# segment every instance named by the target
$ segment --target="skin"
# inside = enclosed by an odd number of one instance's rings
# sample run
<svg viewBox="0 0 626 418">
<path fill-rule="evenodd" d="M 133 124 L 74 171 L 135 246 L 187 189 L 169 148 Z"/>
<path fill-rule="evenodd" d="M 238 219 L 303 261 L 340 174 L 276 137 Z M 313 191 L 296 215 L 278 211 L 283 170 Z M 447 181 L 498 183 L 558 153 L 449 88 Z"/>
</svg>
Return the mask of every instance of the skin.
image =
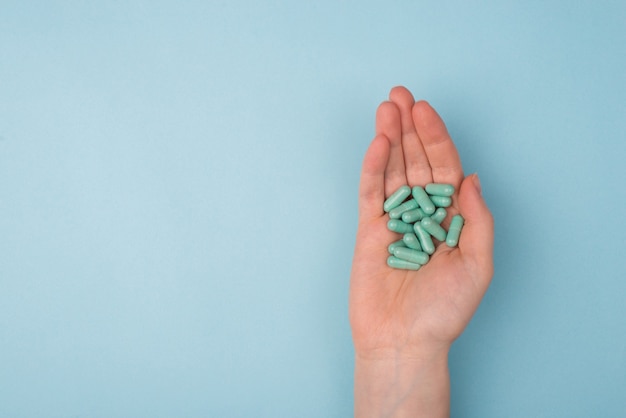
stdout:
<svg viewBox="0 0 626 418">
<path fill-rule="evenodd" d="M 381 103 L 376 114 L 376 135 L 364 156 L 359 193 L 359 215 L 357 237 L 350 282 L 349 314 L 355 351 L 355 417 L 449 417 L 450 392 L 448 355 L 451 344 L 465 329 L 487 289 L 493 274 L 493 218 L 483 199 L 477 174 L 464 176 L 459 155 L 442 119 L 426 101 L 415 102 L 411 93 L 404 87 L 396 87 L 391 90 L 388 101 Z M 447 229 L 452 216 L 459 213 L 466 219 L 457 248 L 452 248 L 435 240 L 437 247 L 429 262 L 417 271 L 391 269 L 386 263 L 388 244 L 401 238 L 400 234 L 387 230 L 388 215 L 382 210 L 384 200 L 403 184 L 424 186 L 431 182 L 452 184 L 455 188 L 453 202 L 442 225 Z"/>
</svg>

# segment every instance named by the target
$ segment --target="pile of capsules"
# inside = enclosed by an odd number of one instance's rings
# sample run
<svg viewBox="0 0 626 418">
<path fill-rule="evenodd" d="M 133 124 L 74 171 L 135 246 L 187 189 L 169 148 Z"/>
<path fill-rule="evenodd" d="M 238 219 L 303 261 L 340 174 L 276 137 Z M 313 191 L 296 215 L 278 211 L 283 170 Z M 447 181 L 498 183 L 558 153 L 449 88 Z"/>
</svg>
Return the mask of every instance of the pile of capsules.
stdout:
<svg viewBox="0 0 626 418">
<path fill-rule="evenodd" d="M 412 188 L 407 185 L 403 185 L 384 202 L 383 209 L 389 214 L 388 229 L 398 233 L 403 234 L 403 238 L 390 244 L 388 248 L 390 255 L 387 260 L 388 266 L 399 269 L 416 270 L 429 261 L 429 256 L 435 252 L 435 246 L 432 238 L 445 243 L 450 247 L 457 247 L 464 220 L 461 215 L 454 215 L 447 232 L 440 224 L 448 216 L 445 208 L 451 206 L 454 188 L 451 184 L 435 183 L 429 183 L 424 188 L 417 186 Z"/>
</svg>

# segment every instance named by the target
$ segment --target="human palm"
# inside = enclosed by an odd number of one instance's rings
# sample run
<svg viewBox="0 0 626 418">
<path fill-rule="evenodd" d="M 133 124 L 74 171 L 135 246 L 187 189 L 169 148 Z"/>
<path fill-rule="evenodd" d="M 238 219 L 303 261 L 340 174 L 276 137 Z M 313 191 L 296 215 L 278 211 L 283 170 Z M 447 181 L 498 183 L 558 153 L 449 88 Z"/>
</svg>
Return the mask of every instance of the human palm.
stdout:
<svg viewBox="0 0 626 418">
<path fill-rule="evenodd" d="M 422 101 L 415 103 L 411 93 L 403 87 L 395 87 L 390 94 L 390 100 L 379 105 L 376 117 L 376 136 L 364 158 L 359 197 L 359 221 L 350 288 L 350 318 L 356 352 L 362 356 L 411 355 L 425 348 L 446 348 L 459 336 L 471 318 L 488 286 L 493 272 L 493 219 L 480 194 L 480 186 L 476 175 L 464 177 L 458 153 L 441 119 L 428 103 Z M 455 188 L 453 203 L 443 224 L 446 228 L 454 214 L 461 213 L 466 221 L 457 247 L 451 248 L 444 243 L 439 243 L 429 262 L 416 271 L 392 269 L 386 265 L 387 245 L 400 238 L 399 234 L 389 231 L 386 226 L 388 217 L 382 210 L 384 200 L 403 184 L 423 186 L 431 182 L 452 184 Z"/>
</svg>

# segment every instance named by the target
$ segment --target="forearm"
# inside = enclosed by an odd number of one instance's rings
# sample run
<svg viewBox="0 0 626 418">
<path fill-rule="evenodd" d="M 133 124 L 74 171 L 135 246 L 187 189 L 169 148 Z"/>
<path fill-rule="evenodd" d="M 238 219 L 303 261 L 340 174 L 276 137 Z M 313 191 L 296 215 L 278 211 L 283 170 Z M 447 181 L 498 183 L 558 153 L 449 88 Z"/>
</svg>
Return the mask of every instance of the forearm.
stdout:
<svg viewBox="0 0 626 418">
<path fill-rule="evenodd" d="M 448 349 L 431 352 L 420 353 L 411 357 L 375 358 L 360 356 L 357 352 L 355 366 L 355 417 L 359 418 L 438 417 L 449 417 L 450 387 L 448 367 Z"/>
</svg>

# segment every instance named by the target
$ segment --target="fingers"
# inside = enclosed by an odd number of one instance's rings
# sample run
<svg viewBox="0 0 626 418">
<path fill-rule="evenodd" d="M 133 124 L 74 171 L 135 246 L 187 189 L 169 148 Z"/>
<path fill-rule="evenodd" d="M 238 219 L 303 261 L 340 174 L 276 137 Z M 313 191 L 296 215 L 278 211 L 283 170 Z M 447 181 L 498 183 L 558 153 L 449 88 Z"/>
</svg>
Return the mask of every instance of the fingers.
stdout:
<svg viewBox="0 0 626 418">
<path fill-rule="evenodd" d="M 493 254 L 494 232 L 494 223 L 493 218 L 481 194 L 479 180 L 477 174 L 472 174 L 464 179 L 461 185 L 459 193 L 459 201 L 460 211 L 465 220 L 459 243 L 459 247 L 464 259 L 468 260 L 476 273 L 475 277 L 482 279 L 485 286 L 488 284 L 493 274 Z"/>
<path fill-rule="evenodd" d="M 359 217 L 362 219 L 371 219 L 383 215 L 383 203 L 385 199 L 385 172 L 390 154 L 390 147 L 389 140 L 383 135 L 377 135 L 370 145 L 366 153 L 363 161 L 359 191 Z"/>
<path fill-rule="evenodd" d="M 402 131 L 399 111 L 396 105 L 392 102 L 387 101 L 380 104 L 376 114 L 376 135 L 383 135 L 387 138 L 390 147 L 388 163 L 385 172 L 385 186 L 384 190 L 387 196 L 394 192 L 398 188 L 407 183 L 405 171 L 402 143 Z"/>
<path fill-rule="evenodd" d="M 399 109 L 400 116 L 402 147 L 407 180 L 409 185 L 423 185 L 432 182 L 431 168 L 427 157 L 415 127 L 412 115 L 412 110 L 415 102 L 411 93 L 405 87 L 399 86 L 393 88 L 390 92 L 389 98 Z"/>
<path fill-rule="evenodd" d="M 463 172 L 459 155 L 442 120 L 433 108 L 425 101 L 415 102 L 413 96 L 406 88 L 399 86 L 392 89 L 389 96 L 390 100 L 382 103 L 378 108 L 376 115 L 376 134 L 386 137 L 388 148 L 388 156 L 383 178 L 383 199 L 405 184 L 414 185 L 423 185 L 432 182 L 453 184 L 457 190 L 463 179 Z M 365 213 L 374 214 L 379 212 L 369 212 Z"/>
<path fill-rule="evenodd" d="M 432 178 L 435 183 L 448 183 L 454 185 L 457 190 L 463 178 L 463 172 L 460 159 L 456 148 L 447 131 L 445 124 L 433 108 L 426 101 L 419 101 L 412 106 L 412 118 L 432 173 Z"/>
</svg>

